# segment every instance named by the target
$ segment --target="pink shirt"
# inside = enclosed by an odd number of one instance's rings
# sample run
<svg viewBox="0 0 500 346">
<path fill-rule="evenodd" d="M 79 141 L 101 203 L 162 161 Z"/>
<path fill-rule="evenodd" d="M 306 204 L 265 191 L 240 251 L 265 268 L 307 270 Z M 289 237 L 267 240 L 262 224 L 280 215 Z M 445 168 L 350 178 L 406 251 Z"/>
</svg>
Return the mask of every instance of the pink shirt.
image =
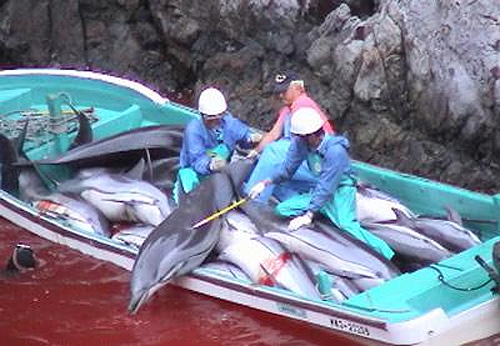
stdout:
<svg viewBox="0 0 500 346">
<path fill-rule="evenodd" d="M 292 113 L 300 108 L 305 107 L 310 107 L 316 110 L 321 116 L 325 121 L 323 128 L 325 132 L 331 134 L 335 132 L 331 124 L 330 123 L 328 118 L 321 109 L 318 104 L 305 93 L 300 96 L 294 101 L 290 107 L 286 106 L 280 109 L 278 117 L 278 122 L 280 119 L 284 121 L 285 116 Z"/>
</svg>

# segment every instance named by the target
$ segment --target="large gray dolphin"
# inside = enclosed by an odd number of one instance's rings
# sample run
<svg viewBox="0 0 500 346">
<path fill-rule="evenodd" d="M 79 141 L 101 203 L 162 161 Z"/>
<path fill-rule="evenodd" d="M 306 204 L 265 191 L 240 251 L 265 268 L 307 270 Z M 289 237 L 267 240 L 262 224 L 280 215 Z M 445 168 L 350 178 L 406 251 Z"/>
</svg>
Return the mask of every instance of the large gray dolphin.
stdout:
<svg viewBox="0 0 500 346">
<path fill-rule="evenodd" d="M 263 236 L 259 236 L 249 239 L 245 239 L 232 243 L 223 250 L 217 259 L 227 261 L 236 265 L 240 268 L 251 278 L 253 283 L 276 287 L 290 291 L 298 295 L 311 299 L 319 300 L 320 296 L 318 291 L 315 287 L 315 280 L 311 272 L 298 257 L 286 250 L 278 241 Z"/>
<path fill-rule="evenodd" d="M 45 214 L 55 218 L 63 219 L 71 224 L 76 226 L 80 229 L 84 230 L 107 237 L 110 237 L 109 223 L 103 214 L 96 208 L 79 198 L 59 193 L 53 193 L 40 199 L 33 201 L 33 205 L 38 209 L 39 209 L 41 214 Z"/>
<path fill-rule="evenodd" d="M 54 158 L 40 160 L 34 161 L 41 165 L 53 165 L 66 164 L 76 168 L 102 166 L 100 167 L 113 166 L 130 166 L 134 164 L 142 157 L 146 157 L 152 160 L 179 155 L 183 136 L 182 127 L 178 125 L 158 125 L 137 128 L 129 131 L 124 132 L 92 142 L 77 146 L 70 150 Z M 32 161 L 20 160 L 15 164 L 19 166 L 33 165 Z"/>
<path fill-rule="evenodd" d="M 395 220 L 397 217 L 394 211 L 399 211 L 400 213 L 408 216 L 409 217 L 416 217 L 416 214 L 407 207 L 403 205 L 400 201 L 384 192 L 369 184 L 364 182 L 358 182 L 357 186 L 356 203 L 356 208 L 357 218 L 362 225 L 365 222 L 378 222 L 391 220 Z"/>
<path fill-rule="evenodd" d="M 435 263 L 452 256 L 451 252 L 436 241 L 429 237 L 405 225 L 400 224 L 398 221 L 390 220 L 391 221 L 368 223 L 362 225 L 375 235 L 382 239 L 390 245 L 398 255 L 408 260 L 419 263 L 428 264 Z"/>
<path fill-rule="evenodd" d="M 127 221 L 140 222 L 157 226 L 171 213 L 171 207 L 165 194 L 153 185 L 144 181 L 130 178 L 125 175 L 109 173 L 104 175 L 104 173 L 91 175 L 83 179 L 79 177 L 62 182 L 58 186 L 58 192 L 77 194 L 102 212 L 110 221 Z"/>
<path fill-rule="evenodd" d="M 266 236 L 279 241 L 290 251 L 298 254 L 303 258 L 317 261 L 321 263 L 333 273 L 351 279 L 363 290 L 378 285 L 383 281 L 398 276 L 400 273 L 396 266 L 370 247 L 345 232 L 340 231 L 328 222 L 317 220 L 309 227 L 300 229 L 294 232 L 288 232 L 288 220 L 278 217 L 270 207 L 254 202 L 250 202 L 240 207 L 253 222 Z"/>
<path fill-rule="evenodd" d="M 128 310 L 132 313 L 136 313 L 139 309 L 155 292 L 174 278 L 188 273 L 201 265 L 218 242 L 222 223 L 220 217 L 198 228 L 191 227 L 196 223 L 229 205 L 237 195 L 238 190 L 254 164 L 245 159 L 229 165 L 224 172 L 213 174 L 183 198 L 179 207 L 172 212 L 161 224 L 157 226 L 144 242 L 134 263 L 130 284 L 131 297 L 129 303 Z"/>
<path fill-rule="evenodd" d="M 142 244 L 149 235 L 154 229 L 155 227 L 151 225 L 143 224 L 136 224 L 130 224 L 127 226 L 122 226 L 117 229 L 119 229 L 117 233 L 113 234 L 112 239 L 123 243 L 138 249 L 142 246 Z"/>
<path fill-rule="evenodd" d="M 389 276 L 385 273 L 383 274 L 370 266 L 372 263 L 369 261 L 362 261 L 361 255 L 365 255 L 365 252 L 359 253 L 355 253 L 360 251 L 350 243 L 340 242 L 330 238 L 326 234 L 308 227 L 303 227 L 291 232 L 279 232 L 273 231 L 266 233 L 266 237 L 272 238 L 280 242 L 290 251 L 300 254 L 303 258 L 316 261 L 324 265 L 328 271 L 341 276 L 353 279 L 362 278 L 372 279 L 375 282 L 373 286 L 380 284 L 384 279 L 384 276 Z"/>
<path fill-rule="evenodd" d="M 244 213 L 238 210 L 231 210 L 231 211 L 222 216 L 223 223 L 220 234 L 219 240 L 215 249 L 219 254 L 227 247 L 237 242 L 248 240 L 263 235 Z"/>
<path fill-rule="evenodd" d="M 394 211 L 400 224 L 405 225 L 430 238 L 436 241 L 448 249 L 453 252 L 460 252 L 470 248 L 481 243 L 481 241 L 477 235 L 470 230 L 464 227 L 462 223 L 461 218 L 455 210 L 450 207 L 445 207 L 447 214 L 447 219 L 420 216 L 415 218 L 411 218 L 397 210 Z"/>
<path fill-rule="evenodd" d="M 245 272 L 240 268 L 234 264 L 226 261 L 214 260 L 204 264 L 200 267 L 209 272 L 215 273 L 215 274 L 224 276 L 246 282 L 251 282 L 251 280 Z"/>
</svg>

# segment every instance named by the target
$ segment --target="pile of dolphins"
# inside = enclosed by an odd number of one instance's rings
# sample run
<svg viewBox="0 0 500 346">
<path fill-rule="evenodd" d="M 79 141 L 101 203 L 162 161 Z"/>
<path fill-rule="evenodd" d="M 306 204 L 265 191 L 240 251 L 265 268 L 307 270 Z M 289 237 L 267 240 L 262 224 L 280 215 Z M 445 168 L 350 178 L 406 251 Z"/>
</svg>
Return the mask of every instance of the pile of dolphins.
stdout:
<svg viewBox="0 0 500 346">
<path fill-rule="evenodd" d="M 271 286 L 308 299 L 340 302 L 401 274 L 442 260 L 482 242 L 477 235 L 463 226 L 458 213 L 447 207 L 447 219 L 419 216 L 391 196 L 366 183 L 358 183 L 357 216 L 363 226 L 388 243 L 396 253 L 396 258 L 390 261 L 347 233 L 339 230 L 326 219 L 320 217 L 311 225 L 292 232 L 287 230 L 288 220 L 278 217 L 272 207 L 249 201 L 198 228 L 192 227 L 199 221 L 241 199 L 240 188 L 251 172 L 255 162 L 238 156 L 221 172 L 213 174 L 182 199 L 178 206 L 173 203 L 170 195 L 179 165 L 178 157 L 182 143 L 183 126 L 165 125 L 141 127 L 93 142 L 90 127 L 81 124 L 86 120 L 79 118 L 81 126 L 75 142 L 67 152 L 51 159 L 31 160 L 23 153 L 23 134 L 14 140 L 0 134 L 2 173 L 1 188 L 38 208 L 40 212 L 83 230 L 116 240 L 139 250 L 131 273 L 129 311 L 135 314 L 156 291 L 174 279 L 198 268 L 232 279 L 250 283 Z M 69 171 L 68 177 L 59 181 L 42 170 L 46 167 L 63 167 Z M 319 291 L 318 276 L 327 273 L 330 279 L 329 292 Z"/>
</svg>

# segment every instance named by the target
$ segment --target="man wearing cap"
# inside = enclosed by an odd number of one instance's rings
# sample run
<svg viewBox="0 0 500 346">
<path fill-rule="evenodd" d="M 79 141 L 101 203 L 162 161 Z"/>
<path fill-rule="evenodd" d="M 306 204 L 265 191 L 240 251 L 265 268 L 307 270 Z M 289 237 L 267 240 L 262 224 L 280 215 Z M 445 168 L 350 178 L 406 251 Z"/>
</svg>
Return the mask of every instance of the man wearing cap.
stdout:
<svg viewBox="0 0 500 346">
<path fill-rule="evenodd" d="M 356 192 L 355 181 L 348 152 L 349 146 L 348 140 L 343 136 L 326 133 L 323 127 L 325 121 L 315 109 L 307 107 L 303 107 L 294 112 L 291 121 L 291 133 L 294 135 L 283 166 L 267 178 L 257 183 L 250 189 L 248 194 L 250 198 L 255 199 L 269 184 L 283 184 L 289 181 L 302 163 L 307 164 L 315 179 L 315 183 L 312 189 L 303 189 L 300 185 L 296 186 L 295 195 L 277 205 L 276 212 L 282 216 L 293 217 L 289 224 L 289 230 L 293 231 L 303 226 L 307 226 L 312 223 L 314 215 L 319 212 L 325 215 L 340 229 L 347 232 L 375 249 L 390 260 L 394 254 L 393 250 L 382 240 L 361 227 L 356 218 Z"/>
<path fill-rule="evenodd" d="M 213 172 L 221 170 L 227 163 L 230 158 L 237 143 L 244 147 L 248 147 L 262 139 L 260 134 L 252 132 L 247 125 L 232 116 L 227 110 L 228 106 L 225 97 L 218 89 L 211 87 L 202 91 L 198 100 L 198 108 L 201 118 L 193 119 L 186 127 L 180 155 L 180 168 L 177 181 L 174 186 L 174 199 L 177 203 L 180 194 L 189 192 L 198 185 L 200 180 Z"/>
<path fill-rule="evenodd" d="M 285 71 L 287 72 L 277 74 L 273 81 L 273 93 L 279 95 L 285 106 L 279 111 L 278 118 L 271 130 L 265 135 L 256 148 L 249 152 L 248 158 L 256 157 L 261 153 L 259 160 L 245 186 L 245 192 L 256 183 L 273 172 L 278 167 L 277 162 L 283 162 L 286 153 L 290 144 L 290 124 L 291 114 L 295 111 L 303 107 L 313 108 L 325 121 L 323 127 L 324 131 L 329 134 L 334 133 L 332 126 L 328 121 L 328 117 L 324 114 L 317 103 L 306 94 L 304 82 L 294 71 Z M 313 179 L 307 165 L 303 164 L 298 169 L 293 178 L 296 184 L 304 185 L 304 187 L 310 187 Z M 289 191 L 283 187 L 274 188 L 274 186 L 269 186 L 258 198 L 259 202 L 265 203 L 273 193 L 280 199 L 284 199 L 288 197 Z"/>
</svg>

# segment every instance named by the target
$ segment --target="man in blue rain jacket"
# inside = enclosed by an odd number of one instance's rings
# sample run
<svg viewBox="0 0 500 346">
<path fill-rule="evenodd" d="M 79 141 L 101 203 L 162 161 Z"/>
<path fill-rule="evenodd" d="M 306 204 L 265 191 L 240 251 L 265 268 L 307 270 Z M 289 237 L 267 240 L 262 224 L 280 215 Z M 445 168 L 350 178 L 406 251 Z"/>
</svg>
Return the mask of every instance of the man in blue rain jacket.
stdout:
<svg viewBox="0 0 500 346">
<path fill-rule="evenodd" d="M 291 130 L 293 137 L 284 165 L 268 179 L 259 182 L 250 189 L 249 195 L 252 199 L 256 197 L 270 184 L 282 184 L 286 182 L 294 183 L 290 180 L 302 162 L 306 161 L 312 173 L 316 178 L 316 182 L 312 190 L 302 190 L 300 184 L 296 186 L 296 195 L 278 204 L 275 210 L 279 215 L 293 217 L 289 224 L 289 230 L 295 230 L 311 223 L 315 214 L 319 212 L 324 214 L 340 229 L 347 232 L 375 249 L 390 260 L 394 254 L 393 250 L 382 240 L 361 227 L 356 217 L 356 190 L 355 181 L 348 152 L 349 142 L 345 137 L 338 135 L 326 134 L 322 127 L 325 121 L 315 109 L 306 107 L 299 109 L 293 113 L 291 121 Z"/>
<path fill-rule="evenodd" d="M 262 136 L 251 131 L 247 125 L 235 118 L 227 112 L 227 103 L 224 96 L 218 89 L 212 87 L 204 90 L 200 95 L 198 101 L 199 119 L 193 119 L 186 127 L 180 155 L 180 168 L 177 181 L 174 187 L 174 198 L 177 203 L 180 194 L 189 192 L 199 184 L 200 180 L 212 173 L 221 170 L 229 161 L 235 147 L 239 143 L 244 147 L 248 147 L 261 140 Z"/>
<path fill-rule="evenodd" d="M 304 82 L 294 71 L 286 71 L 276 75 L 273 81 L 273 85 L 272 90 L 274 94 L 278 95 L 284 105 L 280 110 L 276 121 L 271 130 L 265 134 L 263 138 L 255 149 L 251 150 L 247 157 L 250 158 L 260 156 L 249 178 L 244 187 L 244 192 L 248 193 L 250 188 L 258 182 L 274 173 L 279 166 L 275 163 L 284 161 L 287 152 L 290 144 L 291 135 L 290 131 L 291 115 L 297 110 L 303 107 L 309 107 L 315 109 L 325 121 L 323 127 L 325 133 L 330 134 L 334 132 L 333 127 L 328 120 L 328 116 L 322 111 L 320 107 L 308 94 L 305 87 Z M 294 193 L 286 184 L 279 186 L 269 185 L 259 196 L 256 200 L 262 203 L 266 203 L 272 195 L 280 199 L 285 199 Z M 314 183 L 314 178 L 311 173 L 306 164 L 299 166 L 292 178 L 294 185 L 303 184 L 302 188 L 310 188 Z"/>
</svg>

